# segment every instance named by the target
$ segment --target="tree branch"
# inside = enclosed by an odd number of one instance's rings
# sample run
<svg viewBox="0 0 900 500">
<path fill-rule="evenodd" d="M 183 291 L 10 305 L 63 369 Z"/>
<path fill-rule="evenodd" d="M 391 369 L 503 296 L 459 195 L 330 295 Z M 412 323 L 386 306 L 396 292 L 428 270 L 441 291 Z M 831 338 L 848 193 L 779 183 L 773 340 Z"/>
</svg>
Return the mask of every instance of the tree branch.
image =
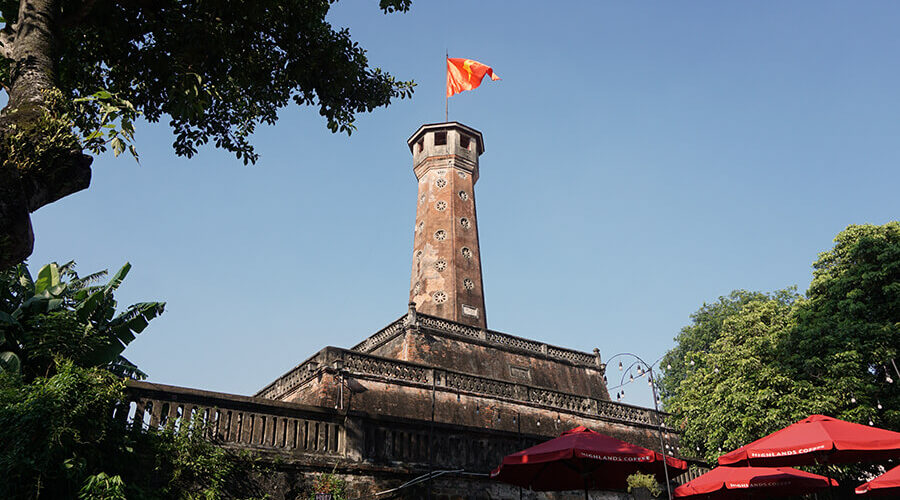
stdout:
<svg viewBox="0 0 900 500">
<path fill-rule="evenodd" d="M 84 20 L 89 15 L 96 3 L 96 0 L 87 0 L 81 3 L 81 7 L 76 11 L 70 14 L 63 15 L 60 23 L 61 27 L 66 28 L 81 24 Z"/>
<path fill-rule="evenodd" d="M 60 10 L 60 0 L 21 0 L 18 19 L 14 27 L 7 26 L 0 30 L 0 55 L 10 60 L 9 86 L 7 107 L 0 113 L 0 268 L 12 265 L 26 258 L 33 250 L 33 234 L 29 213 L 47 204 L 86 188 L 90 184 L 92 158 L 83 153 L 68 128 L 55 114 L 49 97 L 56 89 L 57 21 Z"/>
<path fill-rule="evenodd" d="M 13 45 L 15 37 L 15 26 L 8 24 L 0 31 L 0 57 L 8 59 L 12 59 L 13 49 Z"/>
</svg>

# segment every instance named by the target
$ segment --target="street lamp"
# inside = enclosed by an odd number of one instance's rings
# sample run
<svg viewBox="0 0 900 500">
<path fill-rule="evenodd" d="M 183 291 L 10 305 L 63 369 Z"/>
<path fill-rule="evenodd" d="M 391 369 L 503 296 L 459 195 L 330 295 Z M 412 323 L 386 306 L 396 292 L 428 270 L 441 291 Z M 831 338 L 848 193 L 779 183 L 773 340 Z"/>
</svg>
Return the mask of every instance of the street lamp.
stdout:
<svg viewBox="0 0 900 500">
<path fill-rule="evenodd" d="M 642 365 L 646 367 L 646 372 L 648 376 L 648 382 L 652 389 L 653 402 L 657 421 L 658 432 L 660 441 L 660 451 L 663 457 L 663 463 L 666 482 L 666 489 L 669 500 L 672 500 L 672 495 L 668 468 L 666 458 L 665 444 L 663 436 L 663 428 L 662 419 L 660 415 L 658 403 L 657 390 L 653 373 L 652 365 L 646 362 L 641 358 L 635 354 L 626 352 L 617 354 L 609 358 L 608 362 L 618 357 L 625 356 L 629 356 L 635 359 L 639 367 Z M 620 385 L 624 384 L 625 374 L 623 373 Z M 619 370 L 624 369 L 621 360 L 619 363 Z M 631 376 L 630 371 L 634 363 L 628 367 L 627 371 Z M 631 380 L 634 380 L 632 375 Z"/>
</svg>

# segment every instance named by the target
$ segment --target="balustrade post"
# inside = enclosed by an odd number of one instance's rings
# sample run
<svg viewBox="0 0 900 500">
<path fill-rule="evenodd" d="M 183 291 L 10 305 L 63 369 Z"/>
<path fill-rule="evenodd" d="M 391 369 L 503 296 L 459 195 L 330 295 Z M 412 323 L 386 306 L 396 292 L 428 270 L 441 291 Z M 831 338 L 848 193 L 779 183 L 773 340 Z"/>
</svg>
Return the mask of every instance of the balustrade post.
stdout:
<svg viewBox="0 0 900 500">
<path fill-rule="evenodd" d="M 145 413 L 145 401 L 140 398 L 135 398 L 136 408 L 132 423 L 132 431 L 139 432 L 143 430 L 144 417 Z"/>
<path fill-rule="evenodd" d="M 405 326 L 410 327 L 414 327 L 418 326 L 418 320 L 416 310 L 416 302 L 409 302 L 407 315 L 405 319 Z"/>
<path fill-rule="evenodd" d="M 362 419 L 355 417 L 348 417 L 344 419 L 343 428 L 344 437 L 341 449 L 337 451 L 350 461 L 357 462 L 362 460 L 364 453 L 365 442 Z"/>
<path fill-rule="evenodd" d="M 326 347 L 324 354 L 324 359 L 322 363 L 325 366 L 331 366 L 335 360 L 339 359 L 339 354 L 337 350 L 330 347 Z"/>
<path fill-rule="evenodd" d="M 520 384 L 515 384 L 514 391 L 516 399 L 523 401 L 528 401 L 528 387 Z"/>
</svg>

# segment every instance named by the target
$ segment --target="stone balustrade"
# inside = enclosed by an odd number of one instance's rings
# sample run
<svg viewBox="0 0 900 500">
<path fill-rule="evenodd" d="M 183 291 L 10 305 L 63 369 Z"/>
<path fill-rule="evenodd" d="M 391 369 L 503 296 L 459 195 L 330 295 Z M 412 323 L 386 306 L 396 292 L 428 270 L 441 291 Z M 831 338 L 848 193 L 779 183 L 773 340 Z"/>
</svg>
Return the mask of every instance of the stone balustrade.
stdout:
<svg viewBox="0 0 900 500">
<path fill-rule="evenodd" d="M 158 430 L 168 428 L 179 432 L 196 423 L 204 424 L 214 439 L 222 445 L 265 450 L 276 450 L 318 455 L 341 456 L 345 454 L 344 417 L 337 412 L 320 408 L 228 394 L 129 380 L 126 404 L 117 409 L 116 417 L 134 428 Z"/>
<path fill-rule="evenodd" d="M 419 313 L 405 315 L 388 325 L 352 348 L 352 350 L 365 353 L 369 353 L 394 337 L 403 333 L 407 326 L 424 329 L 432 333 L 447 335 L 487 343 L 502 348 L 516 350 L 557 360 L 561 360 L 578 365 L 602 370 L 605 368 L 598 355 L 551 345 L 492 330 L 485 330 L 440 318 Z"/>
<path fill-rule="evenodd" d="M 538 442 L 545 438 L 500 431 L 369 414 L 361 411 L 342 411 L 278 401 L 129 380 L 126 395 L 126 402 L 117 409 L 114 418 L 135 429 L 170 429 L 176 432 L 183 432 L 202 422 L 215 442 L 224 447 L 247 449 L 289 458 L 294 462 L 326 463 L 357 464 L 368 467 L 401 464 L 413 470 L 431 467 L 457 468 L 484 473 L 495 467 L 503 456 Z"/>
<path fill-rule="evenodd" d="M 283 376 L 269 384 L 254 395 L 258 397 L 276 400 L 298 387 L 300 387 L 319 373 L 322 364 L 321 357 L 323 350 L 298 365 L 292 369 Z"/>
<path fill-rule="evenodd" d="M 352 348 L 352 350 L 362 352 L 370 352 L 393 337 L 402 333 L 406 324 L 407 316 L 403 316 L 367 338 Z"/>
</svg>

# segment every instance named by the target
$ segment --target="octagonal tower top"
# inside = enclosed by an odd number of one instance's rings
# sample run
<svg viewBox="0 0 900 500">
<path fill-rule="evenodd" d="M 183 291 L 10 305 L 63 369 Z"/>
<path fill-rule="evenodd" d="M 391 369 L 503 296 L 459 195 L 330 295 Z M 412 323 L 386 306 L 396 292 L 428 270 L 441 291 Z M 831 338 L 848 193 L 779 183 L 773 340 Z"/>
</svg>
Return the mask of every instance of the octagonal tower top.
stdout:
<svg viewBox="0 0 900 500">
<path fill-rule="evenodd" d="M 435 166 L 436 162 L 424 162 L 430 158 L 444 158 L 453 156 L 462 161 L 457 162 L 458 166 L 468 171 L 473 176 L 473 180 L 477 182 L 478 174 L 478 157 L 484 153 L 484 144 L 481 132 L 458 122 L 444 122 L 446 123 L 425 124 L 418 128 L 407 141 L 414 160 L 414 172 L 417 178 L 421 178 L 422 174 L 431 166 Z"/>
</svg>

